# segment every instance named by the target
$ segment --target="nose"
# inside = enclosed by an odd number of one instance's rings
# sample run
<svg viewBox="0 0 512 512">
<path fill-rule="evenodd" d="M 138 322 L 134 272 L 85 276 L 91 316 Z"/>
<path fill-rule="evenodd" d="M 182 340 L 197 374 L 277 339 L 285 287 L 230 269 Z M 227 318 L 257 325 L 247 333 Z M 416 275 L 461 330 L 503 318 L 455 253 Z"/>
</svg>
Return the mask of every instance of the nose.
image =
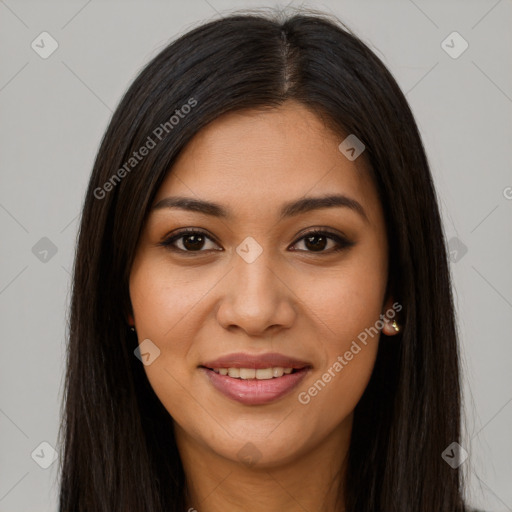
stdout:
<svg viewBox="0 0 512 512">
<path fill-rule="evenodd" d="M 234 261 L 234 267 L 228 275 L 220 305 L 217 310 L 217 319 L 220 325 L 228 330 L 241 330 L 251 336 L 264 336 L 292 326 L 297 314 L 295 305 L 297 301 L 289 283 L 286 283 L 285 276 L 280 274 L 279 269 L 265 255 L 265 250 L 255 261 L 248 263 L 236 255 Z"/>
</svg>

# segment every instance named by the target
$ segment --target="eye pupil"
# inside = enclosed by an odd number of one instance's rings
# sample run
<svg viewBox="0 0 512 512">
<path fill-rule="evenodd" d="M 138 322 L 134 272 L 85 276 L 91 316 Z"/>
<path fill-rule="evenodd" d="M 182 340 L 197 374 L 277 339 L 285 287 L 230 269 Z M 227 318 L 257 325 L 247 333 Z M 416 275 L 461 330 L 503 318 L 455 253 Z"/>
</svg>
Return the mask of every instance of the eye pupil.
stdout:
<svg viewBox="0 0 512 512">
<path fill-rule="evenodd" d="M 184 247 L 188 250 L 194 250 L 201 249 L 204 244 L 204 236 L 200 234 L 190 234 L 183 237 L 183 243 Z"/>
<path fill-rule="evenodd" d="M 306 242 L 306 247 L 307 247 L 313 251 L 321 251 L 326 248 L 325 247 L 327 238 L 323 235 L 310 235 L 305 238 Z M 315 240 L 321 239 L 320 243 L 314 243 L 311 241 L 317 239 Z"/>
</svg>

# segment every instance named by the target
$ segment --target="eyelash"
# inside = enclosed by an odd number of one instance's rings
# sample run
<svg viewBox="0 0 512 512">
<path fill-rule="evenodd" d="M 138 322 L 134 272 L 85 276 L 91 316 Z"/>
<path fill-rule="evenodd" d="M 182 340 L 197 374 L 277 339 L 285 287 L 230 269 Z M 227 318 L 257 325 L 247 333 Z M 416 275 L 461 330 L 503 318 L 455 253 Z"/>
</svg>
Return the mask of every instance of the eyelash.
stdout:
<svg viewBox="0 0 512 512">
<path fill-rule="evenodd" d="M 320 229 L 312 229 L 312 230 L 304 234 L 291 245 L 296 245 L 297 243 L 310 236 L 324 236 L 336 242 L 339 245 L 329 250 L 315 251 L 303 250 L 298 250 L 298 252 L 303 252 L 313 254 L 328 254 L 340 252 L 353 246 L 355 243 L 339 235 L 329 231 Z M 172 244 L 180 239 L 190 235 L 202 235 L 218 245 L 218 242 L 204 231 L 196 229 L 183 229 L 162 241 L 157 245 L 164 247 L 170 251 L 185 254 L 196 254 L 210 251 L 201 249 L 196 251 L 189 251 L 177 248 Z"/>
</svg>

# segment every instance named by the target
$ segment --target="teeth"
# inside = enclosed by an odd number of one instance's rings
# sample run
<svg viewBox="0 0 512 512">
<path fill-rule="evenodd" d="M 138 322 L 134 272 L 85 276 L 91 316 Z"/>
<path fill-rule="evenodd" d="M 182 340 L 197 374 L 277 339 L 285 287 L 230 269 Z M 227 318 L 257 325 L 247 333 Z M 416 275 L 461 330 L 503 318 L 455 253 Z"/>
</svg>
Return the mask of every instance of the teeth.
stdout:
<svg viewBox="0 0 512 512">
<path fill-rule="evenodd" d="M 272 379 L 273 377 L 273 368 L 267 368 L 265 369 L 259 369 L 255 370 L 255 378 L 259 380 L 265 380 Z"/>
<path fill-rule="evenodd" d="M 256 376 L 256 369 L 242 368 L 240 368 L 240 370 L 239 374 L 240 378 L 245 380 L 248 379 L 254 379 Z"/>
<path fill-rule="evenodd" d="M 228 376 L 231 377 L 236 378 L 240 378 L 240 369 L 238 368 L 228 368 Z"/>
<path fill-rule="evenodd" d="M 267 380 L 281 377 L 285 374 L 290 374 L 293 370 L 292 368 L 272 367 L 262 369 L 246 368 L 234 368 L 214 368 L 213 371 L 222 375 L 245 380 L 253 379 L 262 380 Z"/>
<path fill-rule="evenodd" d="M 282 376 L 284 373 L 284 369 L 281 367 L 274 367 L 276 368 L 272 368 L 272 376 L 277 378 Z"/>
</svg>

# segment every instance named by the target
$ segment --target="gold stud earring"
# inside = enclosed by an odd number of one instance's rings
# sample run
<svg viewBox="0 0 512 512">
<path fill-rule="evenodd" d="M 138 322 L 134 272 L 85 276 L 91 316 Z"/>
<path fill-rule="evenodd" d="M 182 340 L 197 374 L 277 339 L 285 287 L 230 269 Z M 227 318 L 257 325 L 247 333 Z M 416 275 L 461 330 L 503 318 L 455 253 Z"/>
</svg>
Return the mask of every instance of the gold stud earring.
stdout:
<svg viewBox="0 0 512 512">
<path fill-rule="evenodd" d="M 396 320 L 393 320 L 393 322 L 391 324 L 395 331 L 395 332 L 399 332 L 400 330 L 400 328 L 397 323 Z"/>
</svg>

